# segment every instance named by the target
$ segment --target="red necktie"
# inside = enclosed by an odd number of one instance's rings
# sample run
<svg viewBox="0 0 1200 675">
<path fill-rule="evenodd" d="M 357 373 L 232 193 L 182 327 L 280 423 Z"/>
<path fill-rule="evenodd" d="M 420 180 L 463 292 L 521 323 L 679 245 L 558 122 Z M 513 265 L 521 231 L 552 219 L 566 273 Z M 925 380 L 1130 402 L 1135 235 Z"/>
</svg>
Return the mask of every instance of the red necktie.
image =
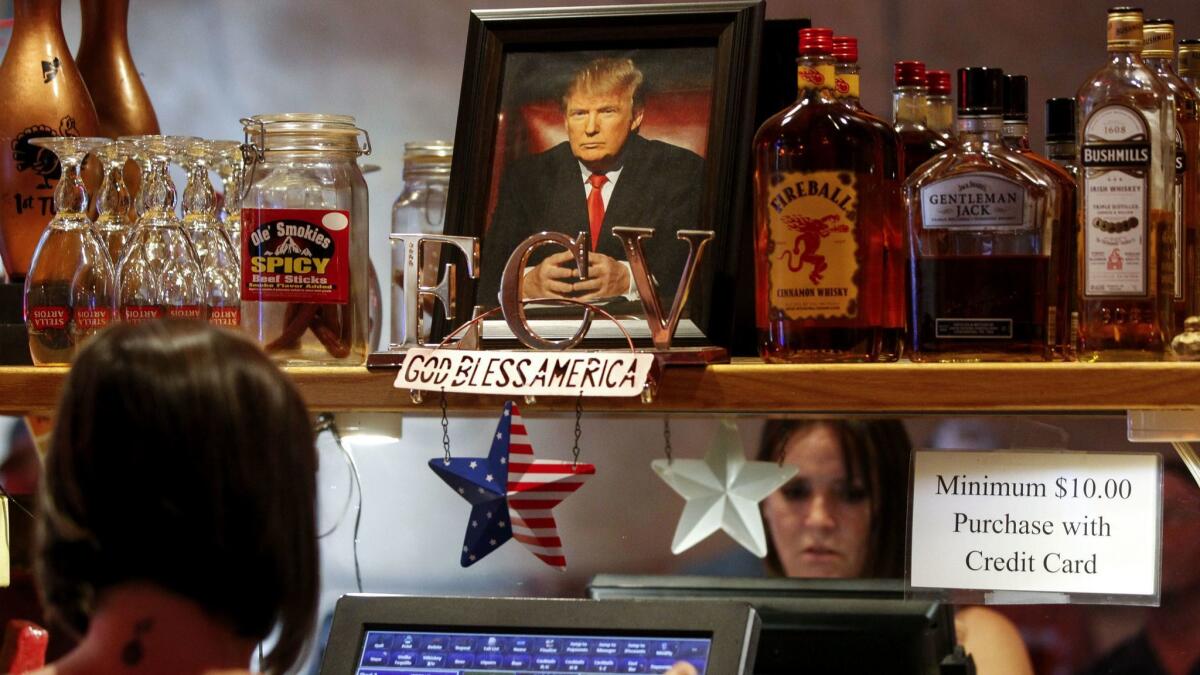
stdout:
<svg viewBox="0 0 1200 675">
<path fill-rule="evenodd" d="M 594 173 L 587 179 L 592 188 L 587 200 L 592 250 L 596 250 L 604 218 L 605 209 L 603 200 L 602 187 L 608 180 L 605 174 Z"/>
</svg>

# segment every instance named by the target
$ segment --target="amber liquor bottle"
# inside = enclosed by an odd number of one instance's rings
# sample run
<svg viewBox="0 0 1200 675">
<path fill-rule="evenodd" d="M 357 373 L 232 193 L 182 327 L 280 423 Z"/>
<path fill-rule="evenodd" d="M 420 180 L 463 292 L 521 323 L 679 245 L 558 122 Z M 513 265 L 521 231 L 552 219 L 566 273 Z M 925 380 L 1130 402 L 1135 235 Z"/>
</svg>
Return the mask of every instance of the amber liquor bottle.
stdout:
<svg viewBox="0 0 1200 675">
<path fill-rule="evenodd" d="M 958 134 L 955 146 L 919 168 L 905 183 L 912 286 L 909 357 L 915 361 L 1040 361 L 1054 357 L 1054 269 L 1062 263 L 1056 235 L 1059 191 L 1044 169 L 1002 143 L 1003 73 L 997 68 L 967 68 L 959 70 Z"/>
<path fill-rule="evenodd" d="M 890 136 L 887 132 L 892 128 L 886 121 L 871 113 L 862 106 L 860 96 L 860 67 L 858 63 L 858 42 L 856 38 L 848 36 L 833 36 L 833 55 L 836 63 L 834 95 L 837 100 L 850 107 L 885 136 Z"/>
<path fill-rule="evenodd" d="M 904 298 L 899 146 L 895 132 L 878 124 L 834 97 L 835 72 L 831 29 L 800 30 L 798 69 L 799 94 L 796 103 L 765 121 L 754 139 L 755 234 L 756 238 L 756 320 L 761 355 L 771 362 L 853 362 L 890 361 L 898 359 L 903 328 Z"/>
<path fill-rule="evenodd" d="M 952 98 L 951 73 L 944 70 L 926 70 L 926 83 L 927 87 L 925 113 L 924 118 L 926 128 L 940 135 L 949 143 L 953 143 L 955 103 Z"/>
<path fill-rule="evenodd" d="M 893 124 L 899 136 L 902 148 L 905 179 L 923 163 L 945 151 L 950 146 L 941 135 L 925 126 L 927 110 L 927 85 L 925 64 L 920 61 L 897 61 L 894 66 L 893 111 Z"/>
<path fill-rule="evenodd" d="M 1175 141 L 1174 221 L 1172 233 L 1175 244 L 1171 261 L 1175 279 L 1171 291 L 1171 330 L 1173 335 L 1183 331 L 1186 317 L 1200 313 L 1200 304 L 1197 297 L 1197 232 L 1200 228 L 1200 214 L 1197 210 L 1200 188 L 1198 180 L 1200 153 L 1200 97 L 1174 70 L 1174 22 L 1169 19 L 1155 19 L 1144 22 L 1142 59 L 1173 95 L 1176 110 Z"/>
<path fill-rule="evenodd" d="M 1181 79 L 1191 86 L 1197 95 L 1200 95 L 1200 39 L 1192 38 L 1179 40 L 1178 47 L 1177 63 L 1178 65 L 1177 72 Z"/>
<path fill-rule="evenodd" d="M 1076 196 L 1077 190 L 1075 177 L 1054 162 L 1032 150 L 1028 125 L 1028 79 L 1026 75 L 1006 74 L 1004 89 L 1004 111 L 1002 133 L 1004 144 L 1010 149 L 1036 164 L 1042 174 L 1042 181 L 1056 185 L 1059 197 L 1057 210 L 1047 215 L 1054 219 L 1053 228 L 1055 235 L 1053 246 L 1057 251 L 1051 257 L 1052 302 L 1050 306 L 1051 332 L 1049 341 L 1056 356 L 1069 360 L 1074 358 L 1078 321 L 1073 280 L 1073 268 L 1077 215 Z"/>
<path fill-rule="evenodd" d="M 1080 149 L 1080 241 L 1078 247 L 1078 278 L 1080 321 L 1079 360 L 1160 360 L 1171 337 L 1170 309 L 1173 284 L 1173 198 L 1175 143 L 1175 111 L 1171 93 L 1142 59 L 1142 11 L 1123 7 L 1108 10 L 1107 62 L 1083 83 L 1077 94 L 1077 143 Z"/>
</svg>

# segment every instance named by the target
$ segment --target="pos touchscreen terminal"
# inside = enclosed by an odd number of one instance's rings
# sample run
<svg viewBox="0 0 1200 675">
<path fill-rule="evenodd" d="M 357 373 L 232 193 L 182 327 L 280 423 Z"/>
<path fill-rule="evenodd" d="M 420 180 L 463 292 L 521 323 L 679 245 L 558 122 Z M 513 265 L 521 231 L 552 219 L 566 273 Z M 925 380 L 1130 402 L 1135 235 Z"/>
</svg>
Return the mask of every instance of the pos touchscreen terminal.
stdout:
<svg viewBox="0 0 1200 675">
<path fill-rule="evenodd" d="M 538 673 L 598 675 L 612 673 L 664 673 L 679 661 L 690 663 L 700 675 L 750 675 L 757 637 L 758 618 L 747 603 L 724 601 L 687 602 L 685 608 L 673 600 L 599 602 L 588 600 L 570 600 L 456 597 L 452 598 L 350 595 L 342 597 L 337 604 L 321 671 L 322 675 L 517 675 Z"/>
</svg>

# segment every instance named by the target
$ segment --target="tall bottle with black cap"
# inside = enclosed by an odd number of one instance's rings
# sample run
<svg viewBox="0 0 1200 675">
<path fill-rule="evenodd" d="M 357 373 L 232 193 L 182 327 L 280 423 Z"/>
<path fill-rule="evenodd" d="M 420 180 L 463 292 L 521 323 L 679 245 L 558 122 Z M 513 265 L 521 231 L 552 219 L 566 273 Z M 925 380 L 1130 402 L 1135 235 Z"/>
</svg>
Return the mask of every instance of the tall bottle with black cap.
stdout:
<svg viewBox="0 0 1200 675">
<path fill-rule="evenodd" d="M 1074 358 L 1078 327 L 1078 315 L 1074 300 L 1073 265 L 1077 227 L 1076 179 L 1055 163 L 1034 151 L 1031 146 L 1028 126 L 1028 77 L 1020 74 L 1006 74 L 1004 82 L 1004 110 L 1002 134 L 1005 145 L 1032 162 L 1041 170 L 1043 180 L 1056 185 L 1060 196 L 1058 209 L 1050 215 L 1057 221 L 1054 227 L 1057 238 L 1054 245 L 1064 254 L 1052 256 L 1051 278 L 1057 297 L 1052 309 L 1052 321 L 1054 332 L 1051 340 L 1056 356 L 1069 360 Z"/>
<path fill-rule="evenodd" d="M 1174 281 L 1172 289 L 1172 334 L 1183 332 L 1185 319 L 1200 312 L 1197 293 L 1197 232 L 1200 227 L 1200 216 L 1198 212 L 1200 157 L 1200 97 L 1175 71 L 1175 38 L 1174 21 L 1170 19 L 1149 19 L 1144 22 L 1142 58 L 1166 86 L 1174 98 L 1176 117 L 1175 134 L 1174 227 L 1172 233 L 1175 244 L 1173 257 Z"/>
<path fill-rule="evenodd" d="M 1002 144 L 1003 72 L 996 68 L 971 67 L 958 70 L 958 133 L 955 145 L 918 169 L 905 183 L 912 286 L 910 302 L 910 357 L 915 361 L 1040 361 L 1054 359 L 1058 295 L 1053 272 L 1063 264 L 1058 230 L 1061 194 L 1057 183 L 1046 179 L 1044 168 Z"/>
<path fill-rule="evenodd" d="M 1080 175 L 1078 160 L 1078 151 L 1076 143 L 1076 105 L 1074 97 L 1058 97 L 1045 100 L 1045 156 L 1062 168 L 1078 183 Z"/>
<path fill-rule="evenodd" d="M 835 75 L 831 29 L 817 28 L 800 30 L 797 78 L 800 91 L 796 103 L 766 120 L 754 139 L 755 238 L 756 244 L 756 316 L 759 350 L 765 360 L 776 362 L 843 362 L 894 361 L 899 357 L 904 323 L 904 251 L 898 138 L 893 130 L 834 97 Z"/>
<path fill-rule="evenodd" d="M 1143 19 L 1141 9 L 1120 7 L 1108 10 L 1107 59 L 1103 66 L 1083 83 L 1077 94 L 1077 137 L 1081 157 L 1080 214 L 1081 232 L 1078 256 L 1080 327 L 1078 358 L 1085 361 L 1161 360 L 1171 337 L 1171 296 L 1174 283 L 1173 208 L 1175 114 L 1172 94 L 1141 58 Z"/>
</svg>

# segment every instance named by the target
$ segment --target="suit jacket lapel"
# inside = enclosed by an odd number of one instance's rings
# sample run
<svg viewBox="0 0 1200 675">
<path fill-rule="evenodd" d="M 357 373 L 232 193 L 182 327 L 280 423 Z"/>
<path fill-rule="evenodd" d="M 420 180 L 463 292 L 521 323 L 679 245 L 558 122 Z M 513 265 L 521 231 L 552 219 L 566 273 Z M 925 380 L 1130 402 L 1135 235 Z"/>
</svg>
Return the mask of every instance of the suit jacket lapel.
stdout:
<svg viewBox="0 0 1200 675">
<path fill-rule="evenodd" d="M 645 225 L 640 222 L 642 218 L 638 210 L 645 207 L 644 203 L 640 205 L 636 193 L 640 185 L 645 185 L 652 170 L 643 156 L 644 139 L 637 135 L 631 135 L 627 140 L 623 160 L 623 168 L 614 188 L 606 209 L 602 233 L 605 238 L 611 238 L 610 234 L 612 226 L 630 226 L 641 227 Z"/>
<path fill-rule="evenodd" d="M 586 194 L 578 161 L 571 152 L 568 142 L 563 142 L 556 150 L 557 156 L 554 164 L 553 175 L 549 176 L 545 188 L 551 194 L 548 202 L 551 206 L 547 215 L 547 222 L 542 223 L 540 229 L 561 232 L 573 237 L 581 231 L 586 231 L 589 223 L 586 202 Z"/>
</svg>

